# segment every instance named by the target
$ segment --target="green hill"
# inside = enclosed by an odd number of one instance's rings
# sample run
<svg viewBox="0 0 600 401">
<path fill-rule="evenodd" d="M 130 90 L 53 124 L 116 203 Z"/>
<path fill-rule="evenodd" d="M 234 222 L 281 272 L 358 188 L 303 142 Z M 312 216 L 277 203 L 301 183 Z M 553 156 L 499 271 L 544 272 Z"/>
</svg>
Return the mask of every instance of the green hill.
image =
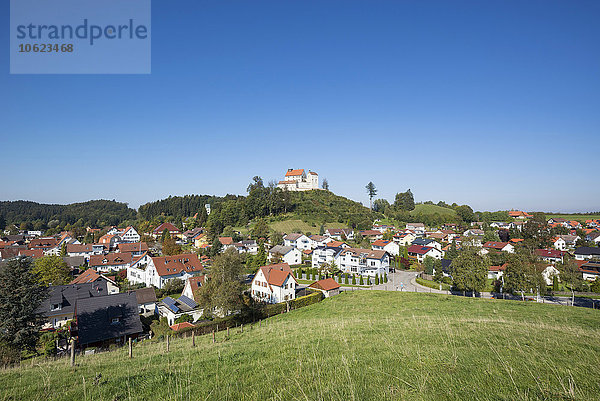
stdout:
<svg viewBox="0 0 600 401">
<path fill-rule="evenodd" d="M 457 214 L 455 210 L 435 205 L 427 204 L 416 204 L 415 209 L 410 212 L 411 216 L 415 217 L 418 216 L 431 216 L 437 214 L 445 218 L 450 218 L 454 219 L 457 218 Z"/>
<path fill-rule="evenodd" d="M 475 299 L 441 295 L 368 291 L 348 292 L 314 305 L 271 318 L 261 327 L 245 328 L 244 332 L 234 329 L 227 340 L 222 332 L 217 335 L 217 343 L 212 345 L 210 335 L 196 338 L 197 347 L 191 348 L 191 339 L 173 340 L 170 353 L 165 353 L 165 343 L 144 342 L 134 347 L 134 359 L 129 360 L 125 349 L 79 358 L 76 368 L 70 368 L 67 361 L 26 363 L 20 368 L 0 371 L 1 400 L 61 399 L 66 400 L 396 400 L 524 400 L 543 399 L 598 400 L 600 381 L 600 312 L 596 310 L 509 301 Z"/>
</svg>

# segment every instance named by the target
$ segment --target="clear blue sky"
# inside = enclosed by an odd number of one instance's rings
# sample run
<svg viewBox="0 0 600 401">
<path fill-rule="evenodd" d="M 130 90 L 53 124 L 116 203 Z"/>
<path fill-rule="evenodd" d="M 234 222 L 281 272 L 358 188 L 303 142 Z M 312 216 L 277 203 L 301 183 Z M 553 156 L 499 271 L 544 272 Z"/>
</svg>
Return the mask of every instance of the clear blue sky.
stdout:
<svg viewBox="0 0 600 401">
<path fill-rule="evenodd" d="M 288 167 L 312 169 L 328 179 L 334 192 L 367 203 L 365 185 L 372 180 L 383 197 L 393 201 L 394 193 L 411 188 L 417 201 L 428 200 L 467 203 L 477 210 L 521 209 L 555 211 L 600 211 L 600 190 L 597 165 L 600 136 L 600 1 L 587 1 L 237 1 L 163 0 L 152 2 L 152 75 L 9 75 L 9 1 L 2 2 L 0 39 L 5 51 L 0 52 L 0 158 L 1 164 L 0 199 L 64 203 L 100 198 L 124 201 L 134 206 L 171 195 L 243 193 L 253 175 L 279 180 Z"/>
</svg>

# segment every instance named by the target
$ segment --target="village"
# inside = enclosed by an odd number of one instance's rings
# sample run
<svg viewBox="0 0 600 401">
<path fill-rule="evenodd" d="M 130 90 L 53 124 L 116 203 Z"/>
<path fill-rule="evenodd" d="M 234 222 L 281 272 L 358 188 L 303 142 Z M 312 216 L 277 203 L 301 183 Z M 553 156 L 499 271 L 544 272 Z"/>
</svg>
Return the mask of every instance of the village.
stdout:
<svg viewBox="0 0 600 401">
<path fill-rule="evenodd" d="M 405 291 L 451 293 L 492 298 L 497 297 L 560 303 L 560 294 L 571 299 L 571 304 L 596 308 L 595 301 L 575 303 L 575 291 L 600 292 L 600 220 L 588 219 L 582 222 L 554 217 L 542 222 L 548 233 L 547 247 L 534 249 L 524 274 L 539 277 L 538 283 L 532 278 L 517 288 L 510 272 L 524 246 L 523 231 L 535 223 L 533 214 L 511 209 L 508 221 L 449 223 L 434 228 L 418 222 L 405 223 L 401 226 L 374 221 L 370 229 L 321 227 L 321 233 L 286 232 L 256 237 L 235 232 L 234 236 L 211 235 L 204 226 L 187 229 L 166 221 L 143 233 L 132 226 L 87 227 L 84 241 L 68 231 L 45 237 L 42 232 L 29 230 L 11 234 L 6 229 L 0 240 L 0 262 L 6 266 L 10 261 L 28 259 L 38 266 L 47 266 L 51 269 L 66 268 L 71 278 L 63 284 L 48 283 L 48 295 L 38 310 L 44 317 L 43 332 L 63 332 L 56 342 L 55 353 L 65 352 L 73 343 L 81 351 L 107 348 L 111 343 L 124 344 L 128 338 L 139 340 L 153 337 L 159 322 L 164 322 L 173 333 L 192 329 L 197 325 L 240 312 L 206 303 L 201 291 L 212 280 L 213 263 L 226 255 L 235 255 L 245 267 L 237 277 L 243 293 L 258 305 L 285 304 L 316 293 L 322 298 L 332 297 L 344 291 L 365 290 Z M 283 191 L 303 191 L 320 190 L 317 173 L 290 168 L 278 185 Z M 487 263 L 481 272 L 462 271 L 460 259 L 469 252 Z M 476 287 L 461 284 L 478 275 L 483 284 Z M 210 205 L 206 204 L 206 214 L 210 213 Z"/>
</svg>

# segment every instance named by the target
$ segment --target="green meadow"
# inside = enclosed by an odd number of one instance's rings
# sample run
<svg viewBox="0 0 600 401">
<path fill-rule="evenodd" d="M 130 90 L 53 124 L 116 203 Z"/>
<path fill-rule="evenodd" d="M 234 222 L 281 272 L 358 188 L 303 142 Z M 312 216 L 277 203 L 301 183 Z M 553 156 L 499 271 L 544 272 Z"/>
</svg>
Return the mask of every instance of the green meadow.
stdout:
<svg viewBox="0 0 600 401">
<path fill-rule="evenodd" d="M 129 359 L 126 349 L 78 358 L 76 367 L 72 368 L 67 360 L 47 362 L 42 360 L 26 361 L 22 366 L 0 372 L 0 400 L 405 400 L 598 400 L 600 396 L 600 313 L 596 310 L 512 301 L 475 299 L 443 295 L 369 291 L 356 291 L 342 294 L 319 303 L 271 318 L 261 325 L 231 330 L 229 338 L 221 331 L 213 345 L 211 336 L 196 337 L 196 347 L 192 347 L 191 338 L 173 339 L 168 353 L 165 342 L 148 341 L 134 346 L 134 359 Z"/>
</svg>

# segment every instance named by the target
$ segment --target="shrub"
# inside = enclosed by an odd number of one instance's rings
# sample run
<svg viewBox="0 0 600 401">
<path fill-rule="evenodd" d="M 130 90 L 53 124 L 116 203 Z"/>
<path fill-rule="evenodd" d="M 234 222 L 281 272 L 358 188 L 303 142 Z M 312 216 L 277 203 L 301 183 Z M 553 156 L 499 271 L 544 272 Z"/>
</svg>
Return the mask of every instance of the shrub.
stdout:
<svg viewBox="0 0 600 401">
<path fill-rule="evenodd" d="M 347 272 L 345 275 L 345 278 L 344 282 L 345 284 L 349 284 L 348 276 Z"/>
<path fill-rule="evenodd" d="M 379 285 L 380 283 L 379 275 L 377 274 L 376 273 L 375 280 L 375 285 Z"/>
<path fill-rule="evenodd" d="M 191 322 L 193 322 L 193 318 L 191 315 L 187 314 L 184 314 L 182 315 L 173 322 L 176 323 Z"/>
<path fill-rule="evenodd" d="M 388 278 L 387 273 L 384 273 L 384 283 L 387 283 L 388 282 Z"/>
<path fill-rule="evenodd" d="M 363 277 L 361 274 L 359 281 L 360 286 L 361 285 L 364 285 L 364 282 Z"/>
<path fill-rule="evenodd" d="M 355 285 L 356 285 L 356 277 L 354 274 L 352 277 L 352 284 Z"/>
</svg>

